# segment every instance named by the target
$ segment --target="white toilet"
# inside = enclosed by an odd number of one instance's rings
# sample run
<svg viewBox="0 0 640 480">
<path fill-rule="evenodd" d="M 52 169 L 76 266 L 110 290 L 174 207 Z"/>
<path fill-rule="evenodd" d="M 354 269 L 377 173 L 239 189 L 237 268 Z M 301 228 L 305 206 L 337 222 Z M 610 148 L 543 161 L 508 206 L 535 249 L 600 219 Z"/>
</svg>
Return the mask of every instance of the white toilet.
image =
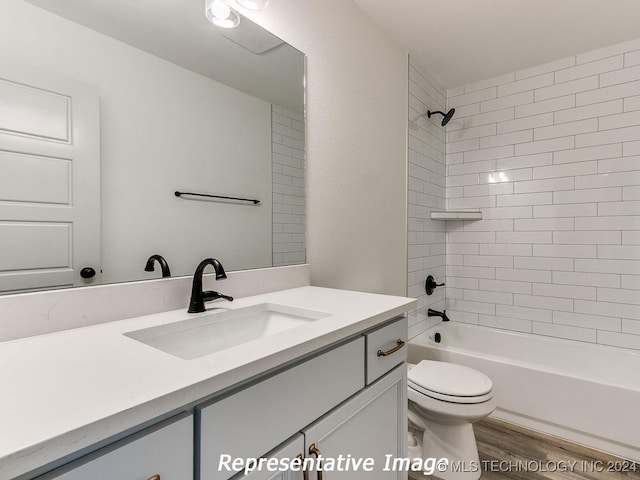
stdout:
<svg viewBox="0 0 640 480">
<path fill-rule="evenodd" d="M 408 383 L 409 456 L 438 459 L 447 458 L 450 462 L 450 468 L 443 472 L 434 472 L 437 476 L 447 480 L 477 480 L 481 473 L 477 448 L 472 423 L 485 417 L 495 410 L 496 404 L 493 396 L 491 379 L 482 373 L 466 366 L 440 361 L 424 360 L 417 364 L 409 364 Z"/>
</svg>

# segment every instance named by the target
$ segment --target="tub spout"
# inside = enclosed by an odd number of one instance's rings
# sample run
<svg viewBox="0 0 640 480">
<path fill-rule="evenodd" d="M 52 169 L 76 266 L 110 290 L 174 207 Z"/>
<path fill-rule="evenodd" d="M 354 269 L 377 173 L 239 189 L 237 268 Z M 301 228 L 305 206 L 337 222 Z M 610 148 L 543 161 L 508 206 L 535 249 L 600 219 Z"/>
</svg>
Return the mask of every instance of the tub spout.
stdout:
<svg viewBox="0 0 640 480">
<path fill-rule="evenodd" d="M 429 317 L 433 316 L 437 316 L 441 317 L 443 322 L 447 322 L 450 320 L 447 316 L 446 313 L 446 309 L 441 312 L 434 310 L 429 308 L 427 312 L 427 313 Z"/>
</svg>

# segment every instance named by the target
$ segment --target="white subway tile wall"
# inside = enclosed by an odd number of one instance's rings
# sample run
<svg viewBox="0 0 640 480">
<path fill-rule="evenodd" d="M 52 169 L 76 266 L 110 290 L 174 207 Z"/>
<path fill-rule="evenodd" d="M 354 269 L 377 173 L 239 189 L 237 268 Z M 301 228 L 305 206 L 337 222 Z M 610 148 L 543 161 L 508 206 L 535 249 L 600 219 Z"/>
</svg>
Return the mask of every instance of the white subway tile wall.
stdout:
<svg viewBox="0 0 640 480">
<path fill-rule="evenodd" d="M 445 209 L 445 176 L 446 172 L 445 159 L 445 130 L 440 124 L 443 116 L 437 115 L 429 119 L 425 116 L 428 110 L 443 111 L 446 103 L 445 90 L 410 60 L 409 71 L 409 106 L 408 115 L 409 135 L 408 222 L 408 295 L 418 299 L 419 303 L 418 309 L 409 316 L 409 337 L 415 336 L 440 320 L 426 317 L 426 308 L 445 309 L 445 287 L 438 287 L 431 296 L 427 296 L 425 290 L 425 280 L 428 275 L 432 275 L 438 283 L 443 283 L 445 276 L 445 222 L 430 219 L 430 211 Z M 486 94 L 480 89 L 470 98 L 475 99 L 484 99 Z M 465 135 L 461 137 L 462 143 L 466 142 L 469 136 Z M 492 132 L 495 128 L 495 124 L 490 127 Z M 470 110 L 470 116 L 476 110 Z"/>
<path fill-rule="evenodd" d="M 306 232 L 305 195 L 305 128 L 303 115 L 272 104 L 272 138 L 273 212 L 273 266 L 283 266 L 304 263 L 306 258 L 305 241 Z"/>
<path fill-rule="evenodd" d="M 446 131 L 446 208 L 481 208 L 483 220 L 447 222 L 446 253 L 447 312 L 452 320 L 580 341 L 640 349 L 640 39 L 447 91 L 447 108 L 456 107 L 456 114 Z M 415 285 L 428 273 L 416 267 Z M 423 193 L 430 199 L 430 185 L 425 181 Z M 416 220 L 415 226 L 438 229 Z M 441 133 L 429 124 L 433 136 Z"/>
</svg>

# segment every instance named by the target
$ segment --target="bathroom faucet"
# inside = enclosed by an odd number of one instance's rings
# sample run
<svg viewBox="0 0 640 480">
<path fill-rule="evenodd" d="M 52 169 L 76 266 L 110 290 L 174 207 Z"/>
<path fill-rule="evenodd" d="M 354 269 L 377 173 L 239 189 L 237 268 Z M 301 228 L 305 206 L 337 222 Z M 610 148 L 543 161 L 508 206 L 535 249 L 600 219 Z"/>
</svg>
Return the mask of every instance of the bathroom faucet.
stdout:
<svg viewBox="0 0 640 480">
<path fill-rule="evenodd" d="M 154 261 L 156 261 L 160 264 L 163 278 L 171 276 L 170 268 L 165 258 L 158 254 L 154 254 L 148 258 L 147 263 L 146 261 L 145 271 L 150 272 L 154 272 Z"/>
<path fill-rule="evenodd" d="M 198 313 L 206 311 L 205 302 L 221 298 L 225 299 L 229 301 L 233 301 L 233 297 L 221 294 L 214 291 L 203 291 L 202 287 L 203 273 L 206 266 L 211 265 L 214 267 L 216 275 L 216 280 L 226 279 L 227 277 L 222 265 L 216 258 L 207 258 L 198 264 L 193 277 L 192 290 L 190 302 L 188 310 L 189 313 Z"/>
<path fill-rule="evenodd" d="M 446 309 L 441 312 L 434 310 L 429 308 L 427 312 L 427 313 L 429 317 L 433 316 L 437 316 L 441 317 L 443 322 L 447 322 L 450 320 L 449 319 L 446 314 Z"/>
</svg>

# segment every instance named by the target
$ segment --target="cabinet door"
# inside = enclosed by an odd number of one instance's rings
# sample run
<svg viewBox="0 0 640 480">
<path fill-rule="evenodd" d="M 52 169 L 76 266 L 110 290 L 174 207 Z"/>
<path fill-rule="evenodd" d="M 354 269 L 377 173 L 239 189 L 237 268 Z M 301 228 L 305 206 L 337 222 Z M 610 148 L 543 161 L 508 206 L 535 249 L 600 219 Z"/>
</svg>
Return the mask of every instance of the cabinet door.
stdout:
<svg viewBox="0 0 640 480">
<path fill-rule="evenodd" d="M 193 478 L 193 416 L 184 414 L 175 419 L 150 428 L 119 441 L 38 478 L 37 480 L 179 480 L 188 480 Z"/>
<path fill-rule="evenodd" d="M 313 451 L 324 458 L 323 480 L 372 480 L 398 480 L 407 478 L 407 471 L 384 471 L 386 461 L 390 458 L 406 457 L 407 417 L 406 407 L 407 403 L 406 364 L 403 363 L 363 391 L 304 430 L 306 456 L 313 455 Z M 373 471 L 366 471 L 361 463 L 358 467 L 352 462 L 359 462 L 363 459 L 372 459 Z M 339 465 L 336 461 L 333 471 L 329 468 L 330 459 L 339 460 L 340 456 L 350 462 L 343 461 L 343 471 L 337 471 Z M 316 472 L 311 472 L 311 478 L 320 478 Z"/>
</svg>

